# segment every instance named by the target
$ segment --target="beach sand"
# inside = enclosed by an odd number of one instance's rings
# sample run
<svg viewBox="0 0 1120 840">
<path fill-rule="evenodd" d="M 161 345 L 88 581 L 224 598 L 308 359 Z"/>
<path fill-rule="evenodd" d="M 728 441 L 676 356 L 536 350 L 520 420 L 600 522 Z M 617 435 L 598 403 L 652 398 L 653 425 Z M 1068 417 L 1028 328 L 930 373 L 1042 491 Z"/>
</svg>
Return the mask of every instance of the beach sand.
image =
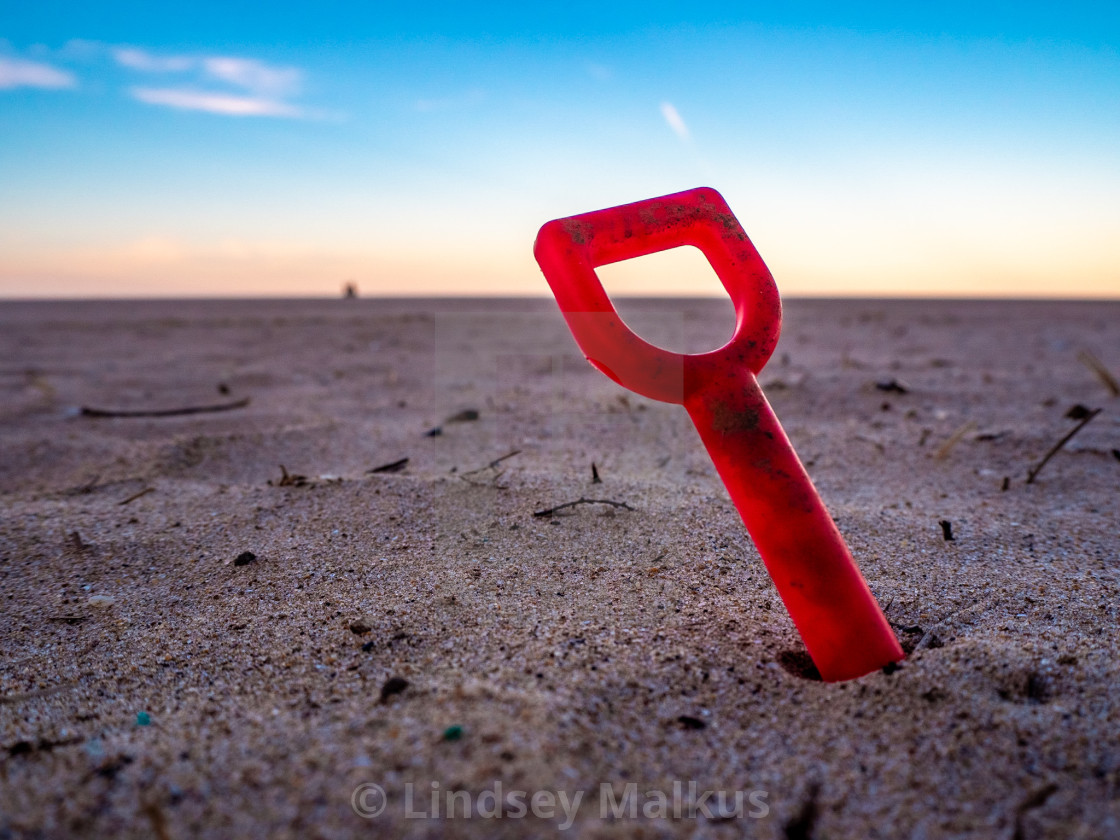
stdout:
<svg viewBox="0 0 1120 840">
<path fill-rule="evenodd" d="M 0 837 L 310 838 L 543 836 L 773 838 L 1120 837 L 1120 669 L 1117 615 L 1120 580 L 1120 401 L 1078 356 L 1087 349 L 1120 374 L 1120 303 L 787 300 L 782 342 L 759 380 L 910 656 L 897 668 L 836 685 L 812 679 L 801 643 L 683 408 L 632 396 L 585 364 L 551 300 L 362 300 L 0 303 Z M 623 314 L 648 336 L 694 352 L 716 346 L 732 327 L 727 301 L 624 301 Z M 1078 422 L 1064 415 L 1076 405 L 1103 409 L 1027 484 L 1027 470 Z M 118 411 L 240 404 L 226 411 L 158 417 L 83 417 L 81 407 Z M 718 797 L 690 802 L 690 787 L 742 797 L 741 814 L 720 815 Z M 533 513 L 585 497 L 628 505 L 580 504 L 543 518 Z M 457 793 L 455 819 L 444 816 L 447 792 Z"/>
</svg>

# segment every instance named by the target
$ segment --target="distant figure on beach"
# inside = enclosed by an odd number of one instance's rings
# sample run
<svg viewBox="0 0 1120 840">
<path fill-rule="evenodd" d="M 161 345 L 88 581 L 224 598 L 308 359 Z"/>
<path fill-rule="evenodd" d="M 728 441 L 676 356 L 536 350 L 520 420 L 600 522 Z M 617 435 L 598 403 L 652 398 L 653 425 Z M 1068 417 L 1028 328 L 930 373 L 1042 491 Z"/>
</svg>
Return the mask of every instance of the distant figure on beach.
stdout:
<svg viewBox="0 0 1120 840">
<path fill-rule="evenodd" d="M 357 287 L 354 282 L 346 282 L 344 288 L 344 297 L 348 299 L 356 298 L 358 296 Z"/>
</svg>

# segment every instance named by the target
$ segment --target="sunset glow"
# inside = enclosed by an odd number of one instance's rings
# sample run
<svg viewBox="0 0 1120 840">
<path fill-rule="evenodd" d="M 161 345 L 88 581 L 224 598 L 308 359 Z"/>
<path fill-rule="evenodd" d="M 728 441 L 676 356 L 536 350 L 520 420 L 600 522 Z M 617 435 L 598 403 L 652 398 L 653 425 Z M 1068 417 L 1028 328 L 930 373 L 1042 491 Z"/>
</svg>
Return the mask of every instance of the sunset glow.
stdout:
<svg viewBox="0 0 1120 840">
<path fill-rule="evenodd" d="M 6 11 L 0 27 L 0 297 L 332 296 L 351 281 L 366 295 L 543 295 L 548 289 L 531 255 L 535 232 L 546 220 L 707 184 L 723 193 L 787 295 L 1120 297 L 1120 11 L 1087 4 L 929 4 L 858 4 L 840 12 L 827 3 L 684 5 L 571 3 L 521 10 L 451 7 L 412 13 L 361 5 L 279 6 L 265 17 L 246 7 L 204 3 L 153 15 L 147 5 L 43 2 Z M 604 273 L 612 292 L 649 295 L 719 294 L 718 283 L 700 262 L 664 254 L 646 264 Z"/>
</svg>

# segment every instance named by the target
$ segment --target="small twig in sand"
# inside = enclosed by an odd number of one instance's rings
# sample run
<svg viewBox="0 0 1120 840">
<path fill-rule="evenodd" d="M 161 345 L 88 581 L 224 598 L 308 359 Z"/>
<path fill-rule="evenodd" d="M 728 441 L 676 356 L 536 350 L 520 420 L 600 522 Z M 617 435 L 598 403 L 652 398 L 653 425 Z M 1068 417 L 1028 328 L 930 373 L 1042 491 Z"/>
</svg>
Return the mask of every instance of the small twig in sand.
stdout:
<svg viewBox="0 0 1120 840">
<path fill-rule="evenodd" d="M 23 693 L 6 695 L 0 695 L 0 705 L 19 703 L 28 700 L 52 695 L 69 689 L 77 685 L 77 681 L 71 681 L 48 687 Z"/>
<path fill-rule="evenodd" d="M 1054 793 L 1058 791 L 1058 785 L 1050 783 L 1028 795 L 1014 811 L 1014 829 L 1012 835 L 1012 840 L 1023 840 L 1025 834 L 1023 825 L 1024 817 L 1027 811 L 1041 808 Z"/>
<path fill-rule="evenodd" d="M 582 504 L 603 504 L 625 509 L 633 512 L 635 509 L 626 503 L 605 499 L 591 499 L 582 497 L 574 501 L 565 503 L 554 507 L 534 512 L 533 517 L 545 517 L 550 516 L 562 510 Z"/>
<path fill-rule="evenodd" d="M 123 506 L 128 504 L 150 493 L 154 492 L 154 488 L 150 487 L 147 487 L 118 503 L 118 505 Z"/>
<path fill-rule="evenodd" d="M 597 484 L 602 483 L 596 464 L 593 461 L 591 465 L 592 477 L 592 484 Z"/>
<path fill-rule="evenodd" d="M 78 625 L 88 620 L 88 616 L 76 615 L 72 614 L 68 615 L 50 616 L 46 619 L 51 622 L 62 623 L 72 626 Z"/>
<path fill-rule="evenodd" d="M 1027 484 L 1033 483 L 1035 479 L 1045 465 L 1065 444 L 1096 416 L 1102 411 L 1098 408 L 1090 411 L 1074 428 L 1057 442 L 1035 466 L 1028 471 Z"/>
<path fill-rule="evenodd" d="M 889 378 L 889 379 L 877 381 L 875 384 L 876 389 L 882 392 L 904 394 L 909 393 L 909 387 L 895 378 Z"/>
<path fill-rule="evenodd" d="M 494 468 L 503 461 L 516 455 L 520 454 L 521 450 L 514 450 L 492 461 L 488 464 L 488 468 Z"/>
<path fill-rule="evenodd" d="M 468 408 L 448 417 L 445 422 L 453 423 L 457 423 L 477 421 L 480 416 L 480 412 L 476 409 Z"/>
<path fill-rule="evenodd" d="M 248 406 L 250 402 L 249 397 L 237 401 L 215 405 L 191 406 L 173 409 L 155 410 L 109 410 L 93 408 L 82 406 L 81 411 L 82 416 L 102 418 L 157 417 L 177 416 L 227 411 L 242 408 Z"/>
<path fill-rule="evenodd" d="M 367 474 L 388 473 L 394 473 L 402 471 L 406 467 L 409 462 L 409 458 L 405 457 L 396 461 L 384 464 L 367 471 Z"/>
<path fill-rule="evenodd" d="M 971 431 L 977 427 L 975 421 L 968 421 L 955 431 L 935 453 L 934 458 L 939 460 L 944 459 L 957 444 Z"/>
<path fill-rule="evenodd" d="M 171 840 L 171 836 L 168 829 L 166 818 L 158 803 L 154 800 L 142 800 L 140 811 L 147 816 L 156 840 Z"/>
<path fill-rule="evenodd" d="M 504 461 L 519 454 L 522 450 L 514 450 L 491 461 L 484 466 L 462 473 L 460 478 L 470 484 L 477 486 L 493 486 L 499 489 L 506 489 L 496 483 L 505 472 L 496 468 Z M 471 479 L 471 477 L 489 470 L 494 471 L 494 473 L 487 481 L 476 481 Z"/>
<path fill-rule="evenodd" d="M 308 485 L 308 480 L 306 476 L 297 474 L 289 474 L 283 464 L 279 464 L 282 474 L 281 478 L 276 484 L 276 486 L 288 486 L 303 487 Z M 270 479 L 268 484 L 272 484 Z"/>
<path fill-rule="evenodd" d="M 1078 354 L 1078 359 L 1095 373 L 1109 391 L 1113 397 L 1120 396 L 1120 384 L 1103 363 L 1092 352 L 1082 349 Z"/>
</svg>

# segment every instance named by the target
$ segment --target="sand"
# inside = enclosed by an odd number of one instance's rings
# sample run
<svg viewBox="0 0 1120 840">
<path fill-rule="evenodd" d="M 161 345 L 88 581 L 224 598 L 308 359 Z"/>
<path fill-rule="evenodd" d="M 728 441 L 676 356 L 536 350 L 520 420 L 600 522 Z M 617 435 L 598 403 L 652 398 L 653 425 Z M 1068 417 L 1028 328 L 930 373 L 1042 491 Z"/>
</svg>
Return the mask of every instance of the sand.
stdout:
<svg viewBox="0 0 1120 840">
<path fill-rule="evenodd" d="M 783 339 L 760 381 L 910 656 L 898 668 L 835 685 L 812 679 L 800 641 L 683 409 L 629 395 L 583 362 L 550 300 L 362 300 L 2 303 L 0 314 L 0 837 L 515 837 L 528 836 L 825 838 L 1120 837 L 1120 661 L 1118 657 L 1120 402 L 1077 356 L 1086 349 L 1120 373 L 1120 303 L 787 301 Z M 726 301 L 628 301 L 622 313 L 651 337 L 699 351 L 730 331 Z M 1027 485 L 1027 470 L 1077 422 L 1064 416 L 1075 404 L 1102 409 Z M 148 410 L 236 403 L 247 406 L 166 417 L 82 417 L 79 409 Z M 534 512 L 585 497 L 628 505 L 580 504 L 543 518 Z"/>
</svg>

